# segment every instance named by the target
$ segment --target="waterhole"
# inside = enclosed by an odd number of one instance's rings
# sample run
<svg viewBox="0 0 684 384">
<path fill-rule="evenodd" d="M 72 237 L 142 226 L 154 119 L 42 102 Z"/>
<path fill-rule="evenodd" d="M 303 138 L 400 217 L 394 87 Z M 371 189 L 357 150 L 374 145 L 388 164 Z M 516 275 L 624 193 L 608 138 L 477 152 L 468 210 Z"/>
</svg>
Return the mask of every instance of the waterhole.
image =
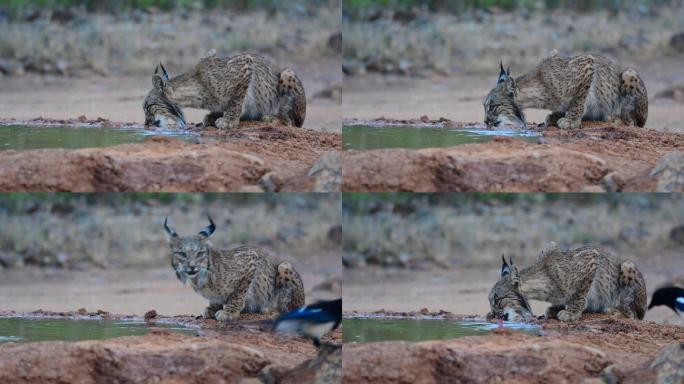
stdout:
<svg viewBox="0 0 684 384">
<path fill-rule="evenodd" d="M 364 150 L 394 148 L 417 149 L 422 148 L 445 147 L 466 144 L 489 142 L 496 136 L 516 137 L 532 142 L 538 142 L 538 134 L 530 131 L 519 131 L 489 130 L 482 126 L 477 126 L 458 128 L 425 127 L 411 126 L 401 126 L 395 125 L 389 126 L 345 125 L 343 129 L 343 149 L 348 150 Z"/>
<path fill-rule="evenodd" d="M 404 319 L 349 318 L 343 318 L 343 342 L 348 343 L 362 343 L 384 341 L 417 341 L 449 339 L 467 336 L 475 336 L 484 335 L 501 326 L 516 331 L 534 333 L 538 332 L 538 327 L 530 324 L 510 322 L 505 322 L 501 324 L 491 323 L 484 321 L 463 321 L 428 319 L 424 320 Z"/>
<path fill-rule="evenodd" d="M 151 327 L 142 321 L 88 320 L 8 318 L 0 318 L 0 343 L 13 342 L 60 341 L 98 340 L 126 336 L 142 335 L 148 333 Z M 174 324 L 166 324 L 156 323 L 153 327 L 166 329 L 191 335 L 196 335 L 198 330 Z"/>
<path fill-rule="evenodd" d="M 0 150 L 24 150 L 53 148 L 72 149 L 113 146 L 120 144 L 141 142 L 153 135 L 160 135 L 174 137 L 187 140 L 193 140 L 197 137 L 189 133 L 177 132 L 162 132 L 148 131 L 142 128 L 128 127 L 107 128 L 102 127 L 42 126 L 9 125 L 0 127 Z"/>
</svg>

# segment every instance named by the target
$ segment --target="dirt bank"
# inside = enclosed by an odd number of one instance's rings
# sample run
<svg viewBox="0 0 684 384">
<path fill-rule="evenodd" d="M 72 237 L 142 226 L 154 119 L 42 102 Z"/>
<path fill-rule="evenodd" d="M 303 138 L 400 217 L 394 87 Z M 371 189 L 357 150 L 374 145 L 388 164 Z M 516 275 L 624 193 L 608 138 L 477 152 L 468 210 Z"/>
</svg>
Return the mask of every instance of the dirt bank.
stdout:
<svg viewBox="0 0 684 384">
<path fill-rule="evenodd" d="M 143 143 L 122 145 L 113 147 L 72 150 L 53 149 L 25 151 L 4 151 L 0 157 L 0 190 L 7 191 L 147 191 L 151 192 L 204 191 L 218 192 L 229 191 L 330 191 L 339 189 L 339 162 L 334 152 L 341 148 L 341 135 L 334 133 L 317 132 L 313 130 L 250 122 L 243 122 L 238 130 L 209 134 L 194 143 L 162 137 L 153 137 Z"/>
<path fill-rule="evenodd" d="M 447 148 L 432 148 L 417 150 L 392 149 L 363 151 L 347 151 L 343 153 L 344 191 L 462 191 L 521 192 L 536 191 L 557 192 L 580 191 L 656 191 L 667 185 L 667 180 L 659 180 L 659 175 L 650 175 L 658 163 L 667 153 L 684 151 L 684 135 L 660 132 L 648 129 L 629 127 L 616 127 L 598 123 L 587 123 L 579 130 L 565 132 L 557 129 L 550 129 L 543 132 L 539 145 L 512 138 L 496 138 L 489 143 L 471 144 Z M 665 177 L 674 177 L 668 173 Z"/>
<path fill-rule="evenodd" d="M 270 321 L 264 316 L 251 315 L 242 317 L 235 323 L 220 324 L 212 320 L 197 320 L 185 317 L 165 318 L 151 318 L 148 323 L 153 330 L 146 335 L 77 342 L 8 343 L 0 345 L 0 381 L 4 383 L 51 383 L 58 382 L 81 383 L 106 382 L 145 382 L 198 383 L 202 382 L 235 383 L 251 378 L 256 382 L 277 383 L 296 382 L 303 377 L 313 379 L 326 377 L 339 380 L 341 365 L 341 348 L 330 346 L 317 351 L 310 341 L 299 337 L 272 334 Z M 190 323 L 201 328 L 202 336 L 194 337 L 154 328 L 154 321 L 171 321 L 179 323 Z M 36 317 L 114 318 L 123 320 L 129 316 L 77 312 L 53 313 L 38 312 L 24 315 Z M 328 343 L 340 343 L 341 332 L 337 331 L 324 340 Z"/>
<path fill-rule="evenodd" d="M 555 321 L 546 322 L 539 336 L 503 331 L 484 336 L 475 336 L 442 341 L 411 342 L 387 342 L 363 344 L 346 344 L 343 351 L 345 383 L 430 383 L 451 382 L 564 383 L 591 382 L 582 380 L 594 379 L 598 382 L 645 383 L 667 376 L 677 383 L 683 376 L 677 376 L 671 362 L 679 362 L 679 375 L 684 375 L 680 364 L 684 357 L 684 348 L 676 344 L 684 342 L 684 327 L 660 325 L 644 321 L 612 319 L 607 316 L 587 316 L 575 324 L 566 324 Z"/>
</svg>

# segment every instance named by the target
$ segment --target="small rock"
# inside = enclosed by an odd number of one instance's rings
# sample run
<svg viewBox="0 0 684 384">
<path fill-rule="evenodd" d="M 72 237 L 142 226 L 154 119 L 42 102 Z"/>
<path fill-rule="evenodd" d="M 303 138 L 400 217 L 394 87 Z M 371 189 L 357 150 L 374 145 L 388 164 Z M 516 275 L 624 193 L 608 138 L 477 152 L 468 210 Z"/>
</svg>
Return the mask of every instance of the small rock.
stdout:
<svg viewBox="0 0 684 384">
<path fill-rule="evenodd" d="M 81 308 L 77 310 L 77 313 L 80 315 L 85 315 L 87 314 L 87 310 L 85 308 Z"/>
<path fill-rule="evenodd" d="M 610 172 L 602 178 L 601 183 L 606 192 L 620 192 L 624 187 L 625 182 L 621 177 L 614 172 Z"/>
<path fill-rule="evenodd" d="M 657 383 L 680 383 L 684 382 L 684 343 L 679 343 L 666 346 L 659 353 L 649 367 L 657 372 Z"/>
<path fill-rule="evenodd" d="M 354 76 L 359 76 L 367 74 L 367 66 L 361 61 L 348 59 L 343 62 L 342 66 L 342 70 L 344 74 Z"/>
<path fill-rule="evenodd" d="M 82 115 L 77 118 L 77 120 L 82 123 L 88 122 L 87 121 L 87 117 L 84 115 Z"/>
<path fill-rule="evenodd" d="M 283 187 L 283 182 L 281 178 L 276 175 L 272 172 L 269 172 L 262 176 L 259 181 L 259 185 L 264 192 L 277 192 Z"/>
<path fill-rule="evenodd" d="M 679 225 L 671 229 L 669 236 L 671 241 L 679 245 L 684 245 L 684 225 Z"/>
<path fill-rule="evenodd" d="M 651 172 L 650 175 L 657 179 L 657 183 L 656 192 L 680 192 L 684 191 L 684 152 L 679 151 L 668 153 L 662 157 L 658 163 Z"/>
<path fill-rule="evenodd" d="M 313 192 L 337 192 L 341 190 L 342 175 L 341 158 L 340 154 L 337 152 L 326 152 L 321 156 L 309 171 L 307 175 L 314 178 L 314 183 Z"/>
<path fill-rule="evenodd" d="M 145 321 L 149 321 L 157 317 L 157 313 L 156 310 L 153 309 L 145 313 L 144 317 Z"/>
<path fill-rule="evenodd" d="M 341 54 L 342 48 L 342 32 L 336 32 L 329 36 L 328 41 L 328 46 L 333 52 Z"/>
<path fill-rule="evenodd" d="M 669 45 L 675 52 L 680 53 L 684 53 L 684 32 L 680 32 L 675 34 L 671 37 Z"/>
<path fill-rule="evenodd" d="M 684 103 L 684 85 L 676 85 L 668 88 L 656 94 L 654 98 L 666 98 L 674 100 L 679 102 Z"/>
</svg>

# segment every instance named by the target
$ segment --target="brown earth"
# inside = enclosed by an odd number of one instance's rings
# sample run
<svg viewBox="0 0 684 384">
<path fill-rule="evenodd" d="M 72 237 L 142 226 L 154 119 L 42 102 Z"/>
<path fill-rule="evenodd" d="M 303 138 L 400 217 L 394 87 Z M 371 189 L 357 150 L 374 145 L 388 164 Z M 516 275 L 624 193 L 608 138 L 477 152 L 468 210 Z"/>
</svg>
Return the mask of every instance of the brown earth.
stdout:
<svg viewBox="0 0 684 384">
<path fill-rule="evenodd" d="M 659 180 L 650 173 L 665 154 L 684 150 L 684 135 L 641 128 L 608 126 L 603 123 L 583 123 L 582 129 L 566 132 L 555 129 L 544 130 L 539 145 L 518 139 L 499 137 L 490 142 L 464 145 L 447 148 L 432 148 L 416 150 L 392 149 L 361 151 L 345 151 L 342 156 L 344 174 L 343 191 L 407 191 L 420 192 L 443 191 L 517 192 L 540 191 L 551 192 L 588 191 L 655 191 Z"/>
<path fill-rule="evenodd" d="M 106 191 L 209 191 L 214 192 L 237 191 L 310 191 L 325 183 L 316 179 L 330 175 L 310 171 L 322 155 L 340 150 L 342 137 L 338 134 L 262 123 L 243 122 L 239 129 L 226 132 L 207 131 L 197 143 L 162 137 L 153 137 L 143 143 L 74 150 L 51 149 L 24 151 L 4 151 L 0 157 L 0 190 L 9 191 L 62 191 L 83 192 Z M 325 188 L 336 189 L 340 184 L 328 183 Z M 104 119 L 97 119 L 102 124 L 117 124 Z M 81 118 L 83 125 L 92 123 Z"/>
<path fill-rule="evenodd" d="M 251 379 L 255 382 L 280 383 L 295 382 L 304 377 L 310 382 L 325 376 L 339 382 L 341 367 L 341 348 L 330 345 L 317 351 L 310 341 L 296 336 L 273 334 L 267 317 L 262 315 L 243 316 L 236 322 L 224 324 L 211 320 L 199 320 L 189 317 L 159 318 L 151 314 L 147 318 L 150 328 L 157 321 L 191 324 L 201 328 L 200 337 L 194 337 L 156 328 L 146 335 L 77 342 L 59 342 L 7 343 L 0 345 L 0 383 L 53 383 L 57 382 L 80 383 L 110 382 L 235 383 Z M 131 317 L 102 313 L 90 313 L 80 310 L 75 312 L 59 313 L 35 312 L 21 315 L 33 317 L 101 318 L 124 319 Z M 340 344 L 341 330 L 325 337 L 324 342 Z M 4 312 L 0 316 L 16 316 L 17 314 Z"/>
<path fill-rule="evenodd" d="M 518 383 L 617 383 L 644 383 L 667 377 L 674 383 L 684 379 L 684 372 L 679 364 L 684 360 L 684 346 L 675 345 L 684 342 L 684 328 L 642 321 L 611 318 L 605 315 L 583 316 L 580 322 L 573 324 L 548 321 L 538 336 L 501 330 L 485 336 L 466 337 L 449 340 L 418 342 L 385 342 L 362 344 L 345 344 L 343 351 L 345 383 L 443 383 L 447 382 Z"/>
</svg>

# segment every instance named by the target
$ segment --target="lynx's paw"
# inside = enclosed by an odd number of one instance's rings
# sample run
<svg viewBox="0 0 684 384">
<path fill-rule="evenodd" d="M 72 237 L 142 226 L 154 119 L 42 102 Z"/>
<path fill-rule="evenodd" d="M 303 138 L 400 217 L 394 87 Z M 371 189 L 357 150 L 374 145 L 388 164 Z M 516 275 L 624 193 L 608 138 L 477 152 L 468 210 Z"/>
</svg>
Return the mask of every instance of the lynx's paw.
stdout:
<svg viewBox="0 0 684 384">
<path fill-rule="evenodd" d="M 579 119 L 574 120 L 564 117 L 558 120 L 557 123 L 558 128 L 563 129 L 576 129 L 580 128 L 581 124 L 581 120 Z"/>
<path fill-rule="evenodd" d="M 225 310 L 220 310 L 216 312 L 215 317 L 217 321 L 221 321 L 224 322 L 229 321 L 233 321 L 239 318 L 239 312 L 237 313 L 231 313 Z"/>
<path fill-rule="evenodd" d="M 224 117 L 223 117 L 216 120 L 215 124 L 218 129 L 234 129 L 239 127 L 239 120 L 235 120 L 231 121 Z"/>
<path fill-rule="evenodd" d="M 215 314 L 214 310 L 210 307 L 208 307 L 204 309 L 202 316 L 203 319 L 209 319 L 214 318 Z"/>
<path fill-rule="evenodd" d="M 565 322 L 574 322 L 580 319 L 581 314 L 575 313 L 570 312 L 566 310 L 562 310 L 557 313 L 557 316 L 558 320 Z"/>
</svg>

